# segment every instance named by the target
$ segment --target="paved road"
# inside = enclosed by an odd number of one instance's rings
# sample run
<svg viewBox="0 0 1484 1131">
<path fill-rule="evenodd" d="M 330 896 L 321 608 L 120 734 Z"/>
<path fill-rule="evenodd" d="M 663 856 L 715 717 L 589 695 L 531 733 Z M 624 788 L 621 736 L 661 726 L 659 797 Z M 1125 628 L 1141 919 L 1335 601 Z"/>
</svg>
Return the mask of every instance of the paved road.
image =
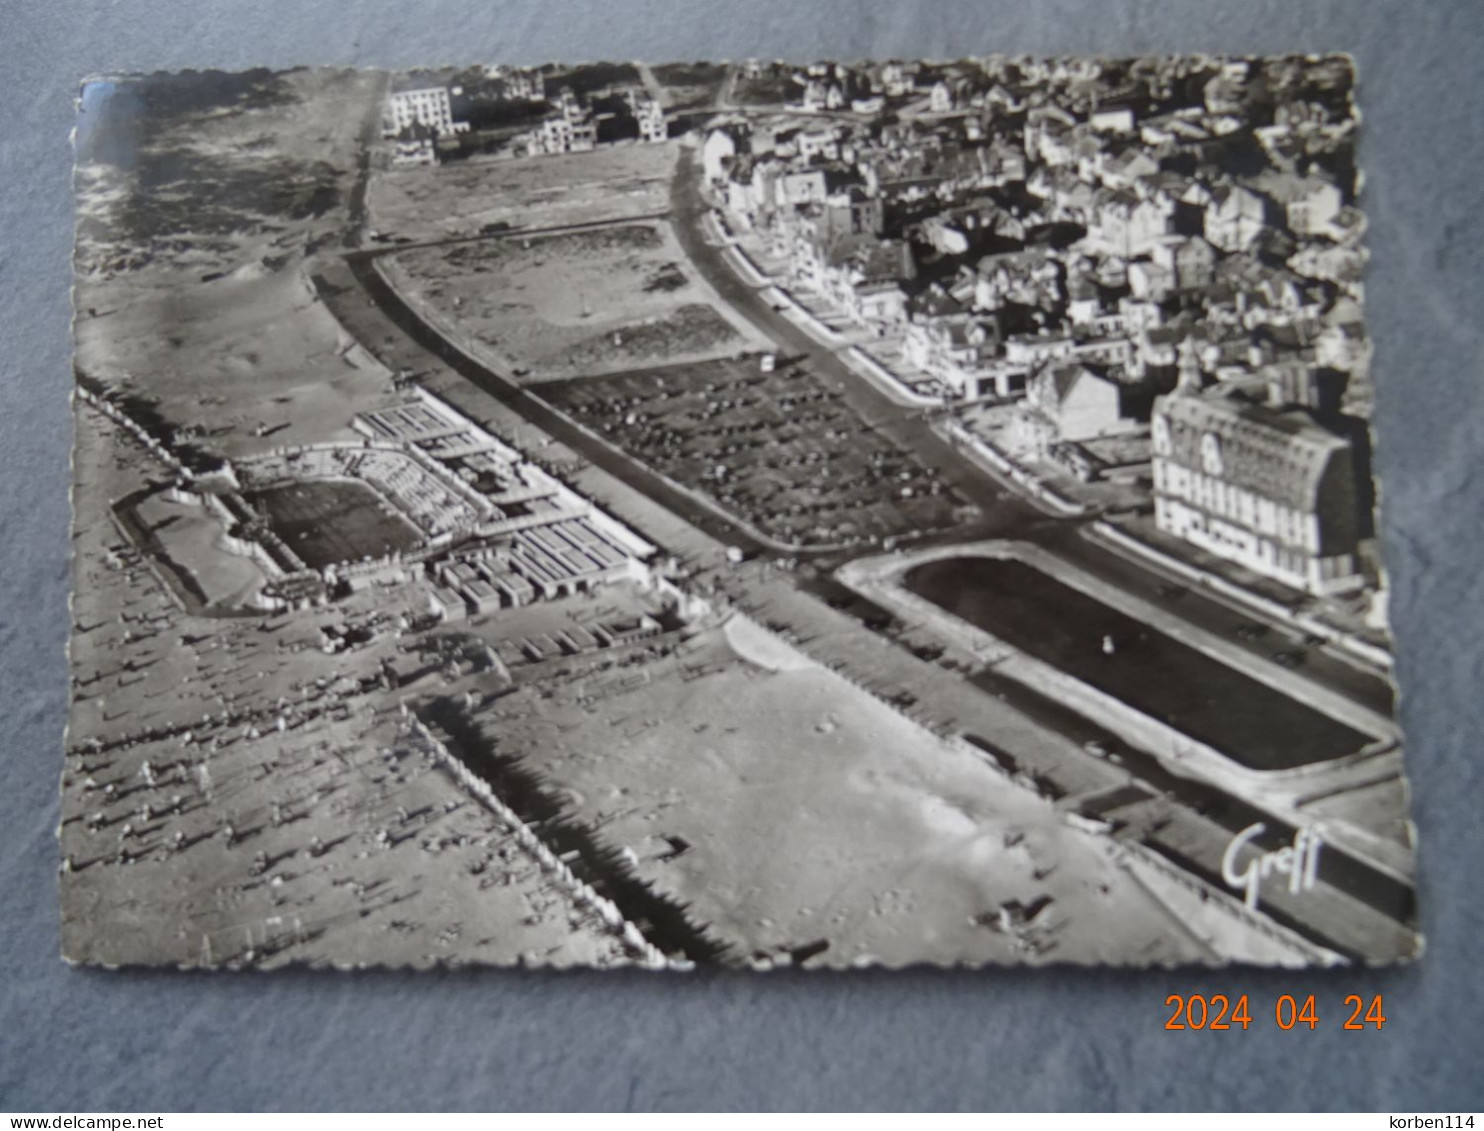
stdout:
<svg viewBox="0 0 1484 1131">
<path fill-rule="evenodd" d="M 366 201 L 371 171 L 370 163 L 374 142 L 379 134 L 385 95 L 391 81 L 391 74 L 383 74 L 376 94 L 369 102 L 359 130 L 360 149 L 355 180 L 347 201 L 348 224 L 342 239 L 342 247 L 355 248 L 364 227 L 366 215 Z"/>
</svg>

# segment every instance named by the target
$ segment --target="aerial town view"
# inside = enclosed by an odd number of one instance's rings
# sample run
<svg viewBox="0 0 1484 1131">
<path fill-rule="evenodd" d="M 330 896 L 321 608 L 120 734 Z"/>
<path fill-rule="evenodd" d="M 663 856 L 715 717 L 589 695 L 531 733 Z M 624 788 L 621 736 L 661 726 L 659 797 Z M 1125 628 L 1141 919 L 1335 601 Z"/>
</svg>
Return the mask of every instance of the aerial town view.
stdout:
<svg viewBox="0 0 1484 1131">
<path fill-rule="evenodd" d="M 1081 963 L 1318 965 L 1390 963 L 1418 953 L 1413 855 L 1376 521 L 1353 66 L 1345 57 L 987 58 L 952 62 L 491 65 L 418 71 L 193 72 L 93 80 L 82 87 L 76 136 L 74 588 L 60 858 L 63 955 L 78 964 L 200 967 L 528 965 L 680 969 Z"/>
</svg>

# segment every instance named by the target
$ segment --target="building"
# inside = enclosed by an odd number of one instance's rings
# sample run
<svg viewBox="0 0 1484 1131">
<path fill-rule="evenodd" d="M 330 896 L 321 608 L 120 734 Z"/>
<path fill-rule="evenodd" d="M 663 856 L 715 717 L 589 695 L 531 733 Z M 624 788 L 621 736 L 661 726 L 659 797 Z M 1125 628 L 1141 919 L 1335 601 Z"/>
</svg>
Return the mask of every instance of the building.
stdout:
<svg viewBox="0 0 1484 1131">
<path fill-rule="evenodd" d="M 1133 108 L 1124 106 L 1110 106 L 1099 109 L 1095 109 L 1090 113 L 1088 121 L 1092 128 L 1101 133 L 1109 133 L 1123 135 L 1132 135 L 1137 127 Z"/>
<path fill-rule="evenodd" d="M 659 143 L 668 139 L 668 125 L 663 108 L 658 101 L 651 97 L 644 90 L 632 89 L 625 93 L 629 109 L 637 124 L 640 140 L 645 143 Z"/>
<path fill-rule="evenodd" d="M 839 143 L 835 128 L 830 127 L 811 129 L 800 129 L 792 138 L 796 158 L 803 163 L 811 163 L 817 160 L 835 161 L 839 159 Z"/>
<path fill-rule="evenodd" d="M 1053 103 L 1033 107 L 1027 114 L 1023 134 L 1024 153 L 1029 162 L 1050 166 L 1066 164 L 1074 160 L 1070 137 L 1077 120 L 1069 113 Z"/>
<path fill-rule="evenodd" d="M 1172 237 L 1153 248 L 1150 254 L 1153 262 L 1168 271 L 1173 289 L 1181 291 L 1193 290 L 1208 287 L 1213 281 L 1218 256 L 1214 248 L 1205 240 L 1199 237 L 1184 238 Z"/>
<path fill-rule="evenodd" d="M 905 321 L 907 297 L 903 285 L 915 278 L 916 269 L 910 246 L 906 241 L 881 239 L 867 233 L 836 236 L 822 249 L 821 280 L 823 287 L 855 322 L 879 330 Z"/>
<path fill-rule="evenodd" d="M 1356 556 L 1359 538 L 1358 497 L 1351 442 L 1318 425 L 1303 409 L 1280 410 L 1219 391 L 1207 395 L 1175 394 L 1157 398 L 1152 421 L 1153 469 L 1156 525 L 1161 531 L 1263 575 L 1316 595 L 1348 591 L 1361 585 Z"/>
<path fill-rule="evenodd" d="M 1149 253 L 1171 233 L 1171 209 L 1164 201 L 1141 197 L 1127 190 L 1103 191 L 1095 200 L 1087 224 L 1086 247 L 1091 250 L 1128 259 Z"/>
<path fill-rule="evenodd" d="M 437 132 L 432 128 L 417 121 L 397 132 L 393 143 L 392 162 L 396 165 L 435 165 L 439 161 L 436 143 Z"/>
<path fill-rule="evenodd" d="M 841 109 L 846 103 L 846 96 L 843 88 L 838 83 L 817 78 L 811 78 L 806 81 L 802 102 L 803 109 L 812 111 Z"/>
<path fill-rule="evenodd" d="M 389 124 L 384 125 L 384 136 L 393 137 L 415 124 L 431 128 L 441 135 L 468 131 L 468 122 L 454 122 L 449 89 L 445 86 L 410 85 L 400 89 L 393 89 L 388 98 L 388 112 Z"/>
<path fill-rule="evenodd" d="M 828 194 L 823 204 L 822 217 L 824 228 L 829 237 L 865 234 L 880 235 L 884 229 L 884 207 L 881 198 L 870 193 L 862 186 L 852 185 Z"/>
<path fill-rule="evenodd" d="M 1301 176 L 1289 173 L 1269 172 L 1252 183 L 1281 209 L 1289 230 L 1297 236 L 1329 235 L 1343 205 L 1343 198 L 1338 186 L 1326 179 L 1316 176 Z"/>
<path fill-rule="evenodd" d="M 526 135 L 528 151 L 533 155 L 588 151 L 596 147 L 597 132 L 595 123 L 581 116 L 563 112 L 550 115 L 535 129 Z"/>
<path fill-rule="evenodd" d="M 1058 261 L 1038 250 L 990 254 L 980 258 L 974 270 L 973 305 L 980 310 L 995 310 L 1010 302 L 1047 311 L 1056 310 L 1065 302 L 1064 267 Z"/>
<path fill-rule="evenodd" d="M 701 148 L 701 159 L 705 183 L 712 186 L 725 184 L 732 163 L 739 151 L 738 136 L 740 130 L 717 127 L 708 132 Z"/>
<path fill-rule="evenodd" d="M 1159 171 L 1159 165 L 1141 146 L 1131 145 L 1119 152 L 1098 148 L 1087 163 L 1083 178 L 1091 180 L 1094 176 L 1110 189 L 1132 189 L 1145 179 L 1155 176 Z"/>
<path fill-rule="evenodd" d="M 829 192 L 831 180 L 823 167 L 784 170 L 777 178 L 777 202 L 780 207 L 807 204 L 823 204 Z"/>
<path fill-rule="evenodd" d="M 1047 366 L 1027 384 L 1025 400 L 1014 418 L 1013 432 L 1020 445 L 1045 458 L 1056 444 L 1079 443 L 1126 431 L 1137 425 L 1125 404 L 1125 390 L 1115 381 L 1081 364 Z"/>
<path fill-rule="evenodd" d="M 501 65 L 493 65 L 483 68 L 488 88 L 498 100 L 541 101 L 544 97 L 544 79 L 539 70 L 518 68 Z"/>
<path fill-rule="evenodd" d="M 1268 213 L 1261 197 L 1239 185 L 1219 187 L 1214 193 L 1204 215 L 1204 234 L 1207 241 L 1215 247 L 1226 252 L 1239 252 L 1249 249 L 1268 225 Z"/>
<path fill-rule="evenodd" d="M 1023 392 L 1027 376 L 1026 367 L 1004 362 L 1000 356 L 1000 331 L 993 319 L 971 317 L 967 312 L 933 317 L 919 317 L 907 326 L 902 343 L 902 354 L 906 360 L 942 384 L 956 397 L 973 398 L 988 396 L 1006 398 Z"/>
<path fill-rule="evenodd" d="M 920 64 L 916 63 L 888 62 L 881 68 L 880 83 L 884 94 L 890 98 L 904 97 L 913 93 Z"/>
</svg>

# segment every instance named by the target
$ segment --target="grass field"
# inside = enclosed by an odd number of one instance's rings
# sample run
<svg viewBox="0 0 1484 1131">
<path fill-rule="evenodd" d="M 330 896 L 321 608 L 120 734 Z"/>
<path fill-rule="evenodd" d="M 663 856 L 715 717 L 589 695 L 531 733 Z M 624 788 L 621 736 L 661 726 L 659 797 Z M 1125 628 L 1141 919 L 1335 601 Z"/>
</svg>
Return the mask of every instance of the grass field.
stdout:
<svg viewBox="0 0 1484 1131">
<path fill-rule="evenodd" d="M 669 188 L 679 150 L 678 143 L 616 145 L 577 154 L 476 160 L 434 168 L 396 168 L 375 173 L 368 196 L 369 225 L 387 234 L 421 240 L 475 234 L 485 224 L 502 222 L 521 227 L 540 228 L 595 221 L 626 219 L 663 212 L 668 206 Z"/>
<path fill-rule="evenodd" d="M 400 291 L 497 367 L 523 380 L 542 381 L 608 373 L 649 365 L 733 355 L 766 344 L 747 323 L 714 302 L 709 287 L 695 276 L 667 224 L 655 223 L 621 225 L 532 238 L 517 236 L 402 251 L 383 259 L 384 268 Z"/>
<path fill-rule="evenodd" d="M 742 77 L 738 81 L 733 100 L 741 106 L 782 106 L 791 100 L 796 101 L 802 96 L 803 88 L 792 80 L 785 71 L 770 71 L 755 78 Z"/>
<path fill-rule="evenodd" d="M 676 112 L 706 108 L 713 104 L 726 79 L 727 67 L 723 64 L 698 62 L 658 64 L 651 68 L 654 75 L 663 88 L 666 108 Z"/>
<path fill-rule="evenodd" d="M 274 487 L 247 496 L 249 503 L 266 514 L 274 531 L 311 568 L 320 569 L 329 565 L 411 549 L 422 541 L 422 534 L 405 518 L 390 508 L 368 485 L 352 480 L 320 480 Z"/>
<path fill-rule="evenodd" d="M 936 474 L 872 429 L 804 366 L 786 366 L 764 374 L 756 357 L 695 364 L 543 386 L 542 396 L 661 473 L 701 492 L 775 539 L 797 544 L 835 545 L 950 526 L 958 499 Z"/>
</svg>

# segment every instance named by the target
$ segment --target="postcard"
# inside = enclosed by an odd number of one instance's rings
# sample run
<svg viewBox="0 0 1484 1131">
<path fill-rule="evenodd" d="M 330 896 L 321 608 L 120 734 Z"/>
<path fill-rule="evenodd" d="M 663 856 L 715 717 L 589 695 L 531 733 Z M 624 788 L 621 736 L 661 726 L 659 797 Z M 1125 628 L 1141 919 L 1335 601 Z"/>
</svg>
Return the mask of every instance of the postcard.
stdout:
<svg viewBox="0 0 1484 1131">
<path fill-rule="evenodd" d="M 1397 962 L 1418 953 L 1412 834 L 1395 703 L 1369 426 L 1373 401 L 1353 65 L 1346 56 L 1182 57 L 456 66 L 405 73 L 315 69 L 104 77 L 83 84 L 76 135 L 74 593 L 60 853 L 63 956 L 107 967 L 447 966 L 825 968 L 1074 964 L 1311 966 Z"/>
</svg>

